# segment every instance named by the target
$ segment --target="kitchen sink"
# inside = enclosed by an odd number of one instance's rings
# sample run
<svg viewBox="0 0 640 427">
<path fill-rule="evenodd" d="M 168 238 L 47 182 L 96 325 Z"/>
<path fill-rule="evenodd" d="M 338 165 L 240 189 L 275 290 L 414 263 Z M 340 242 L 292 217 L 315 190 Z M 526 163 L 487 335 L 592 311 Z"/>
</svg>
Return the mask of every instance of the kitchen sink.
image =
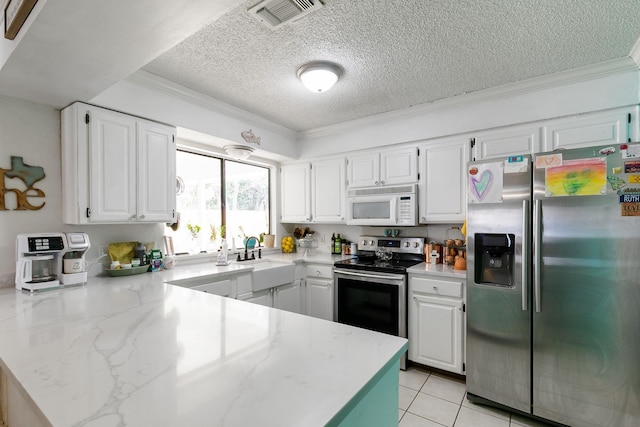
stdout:
<svg viewBox="0 0 640 427">
<path fill-rule="evenodd" d="M 246 263 L 253 266 L 252 279 L 252 289 L 254 292 L 275 287 L 285 284 L 292 283 L 295 279 L 295 264 L 290 263 L 259 259 L 254 261 L 247 261 Z"/>
</svg>

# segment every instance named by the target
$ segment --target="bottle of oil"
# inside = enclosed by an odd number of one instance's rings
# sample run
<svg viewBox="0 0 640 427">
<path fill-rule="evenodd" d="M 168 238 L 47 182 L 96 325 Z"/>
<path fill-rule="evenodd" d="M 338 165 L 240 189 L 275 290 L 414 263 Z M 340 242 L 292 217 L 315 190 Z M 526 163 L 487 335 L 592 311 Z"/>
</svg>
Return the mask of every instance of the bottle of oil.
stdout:
<svg viewBox="0 0 640 427">
<path fill-rule="evenodd" d="M 333 233 L 331 239 L 331 243 L 330 252 L 331 254 L 335 254 L 335 233 Z"/>
<path fill-rule="evenodd" d="M 342 250 L 342 240 L 339 233 L 338 234 L 335 240 L 334 251 L 335 254 L 341 254 Z"/>
</svg>

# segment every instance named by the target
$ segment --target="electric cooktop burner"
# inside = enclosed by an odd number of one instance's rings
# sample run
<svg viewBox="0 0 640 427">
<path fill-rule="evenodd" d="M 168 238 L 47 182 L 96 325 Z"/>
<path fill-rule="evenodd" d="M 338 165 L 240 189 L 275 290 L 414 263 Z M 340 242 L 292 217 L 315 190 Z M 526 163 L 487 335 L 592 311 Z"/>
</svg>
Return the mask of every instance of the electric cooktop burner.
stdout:
<svg viewBox="0 0 640 427">
<path fill-rule="evenodd" d="M 371 237 L 363 236 L 358 243 L 358 255 L 354 258 L 335 262 L 334 267 L 343 269 L 364 270 L 374 272 L 381 272 L 401 274 L 405 274 L 407 269 L 424 261 L 424 238 L 409 238 Z M 389 260 L 383 260 L 376 256 L 376 250 L 384 248 L 392 253 L 392 258 Z"/>
</svg>

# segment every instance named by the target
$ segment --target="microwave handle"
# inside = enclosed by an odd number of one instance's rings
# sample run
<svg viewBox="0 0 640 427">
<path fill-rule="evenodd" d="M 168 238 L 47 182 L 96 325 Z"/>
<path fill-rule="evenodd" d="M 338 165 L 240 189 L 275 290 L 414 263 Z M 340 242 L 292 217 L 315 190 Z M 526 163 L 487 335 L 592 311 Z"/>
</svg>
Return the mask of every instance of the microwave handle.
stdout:
<svg viewBox="0 0 640 427">
<path fill-rule="evenodd" d="M 393 196 L 391 204 L 391 210 L 390 214 L 392 222 L 397 225 L 399 222 L 398 214 L 399 208 L 399 204 L 400 200 L 398 196 Z"/>
</svg>

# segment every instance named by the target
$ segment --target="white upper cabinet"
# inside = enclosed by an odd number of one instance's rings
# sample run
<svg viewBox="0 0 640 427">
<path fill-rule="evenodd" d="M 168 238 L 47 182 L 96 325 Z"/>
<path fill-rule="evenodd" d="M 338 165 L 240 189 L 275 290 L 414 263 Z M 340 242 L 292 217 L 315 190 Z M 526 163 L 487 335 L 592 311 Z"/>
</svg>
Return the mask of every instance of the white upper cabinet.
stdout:
<svg viewBox="0 0 640 427">
<path fill-rule="evenodd" d="M 346 191 L 345 174 L 345 158 L 336 158 L 286 165 L 281 167 L 281 221 L 287 223 L 305 223 L 309 222 L 326 223 L 343 223 L 345 219 Z"/>
<path fill-rule="evenodd" d="M 311 176 L 312 219 L 314 222 L 327 223 L 345 223 L 346 186 L 345 169 L 345 158 L 333 159 L 321 160 L 312 162 L 311 169 Z"/>
<path fill-rule="evenodd" d="M 349 188 L 414 183 L 418 181 L 418 159 L 416 147 L 396 149 L 360 154 L 347 157 L 348 164 L 347 168 L 348 184 Z"/>
<path fill-rule="evenodd" d="M 554 120 L 545 125 L 543 129 L 544 135 L 544 151 L 550 151 L 560 148 L 579 148 L 606 144 L 617 145 L 632 141 L 636 141 L 638 137 L 637 133 L 638 107 L 636 107 L 586 114 L 578 116 Z"/>
<path fill-rule="evenodd" d="M 475 149 L 472 157 L 478 160 L 502 157 L 521 154 L 532 154 L 547 151 L 552 151 L 560 148 L 569 149 L 611 144 L 613 146 L 636 140 L 640 137 L 638 127 L 639 106 L 635 106 L 590 113 L 538 122 L 525 125 L 516 125 L 494 130 L 481 131 L 471 134 L 475 141 Z"/>
<path fill-rule="evenodd" d="M 310 163 L 299 163 L 290 165 L 282 166 L 281 171 L 281 221 L 294 223 L 311 221 L 310 186 L 310 172 L 311 168 Z"/>
<path fill-rule="evenodd" d="M 473 157 L 477 160 L 488 159 L 523 154 L 533 154 L 541 151 L 541 129 L 539 125 L 518 125 L 505 128 L 483 131 L 471 134 L 475 141 L 475 147 Z"/>
<path fill-rule="evenodd" d="M 173 141 L 173 132 L 169 133 L 167 127 L 154 122 L 140 120 L 137 124 L 138 144 L 138 209 L 138 221 L 155 222 L 167 222 L 167 213 L 175 210 L 176 196 L 176 158 L 175 145 Z"/>
<path fill-rule="evenodd" d="M 420 157 L 419 214 L 419 223 L 447 223 L 464 221 L 466 213 L 466 165 L 469 160 L 470 142 L 468 138 L 460 138 L 452 140 L 444 140 L 430 143 L 422 147 Z"/>
<path fill-rule="evenodd" d="M 175 218 L 176 197 L 175 190 L 175 128 L 113 111 L 80 103 L 76 103 L 62 111 L 62 143 L 63 221 L 68 224 L 147 222 L 173 222 Z"/>
</svg>

